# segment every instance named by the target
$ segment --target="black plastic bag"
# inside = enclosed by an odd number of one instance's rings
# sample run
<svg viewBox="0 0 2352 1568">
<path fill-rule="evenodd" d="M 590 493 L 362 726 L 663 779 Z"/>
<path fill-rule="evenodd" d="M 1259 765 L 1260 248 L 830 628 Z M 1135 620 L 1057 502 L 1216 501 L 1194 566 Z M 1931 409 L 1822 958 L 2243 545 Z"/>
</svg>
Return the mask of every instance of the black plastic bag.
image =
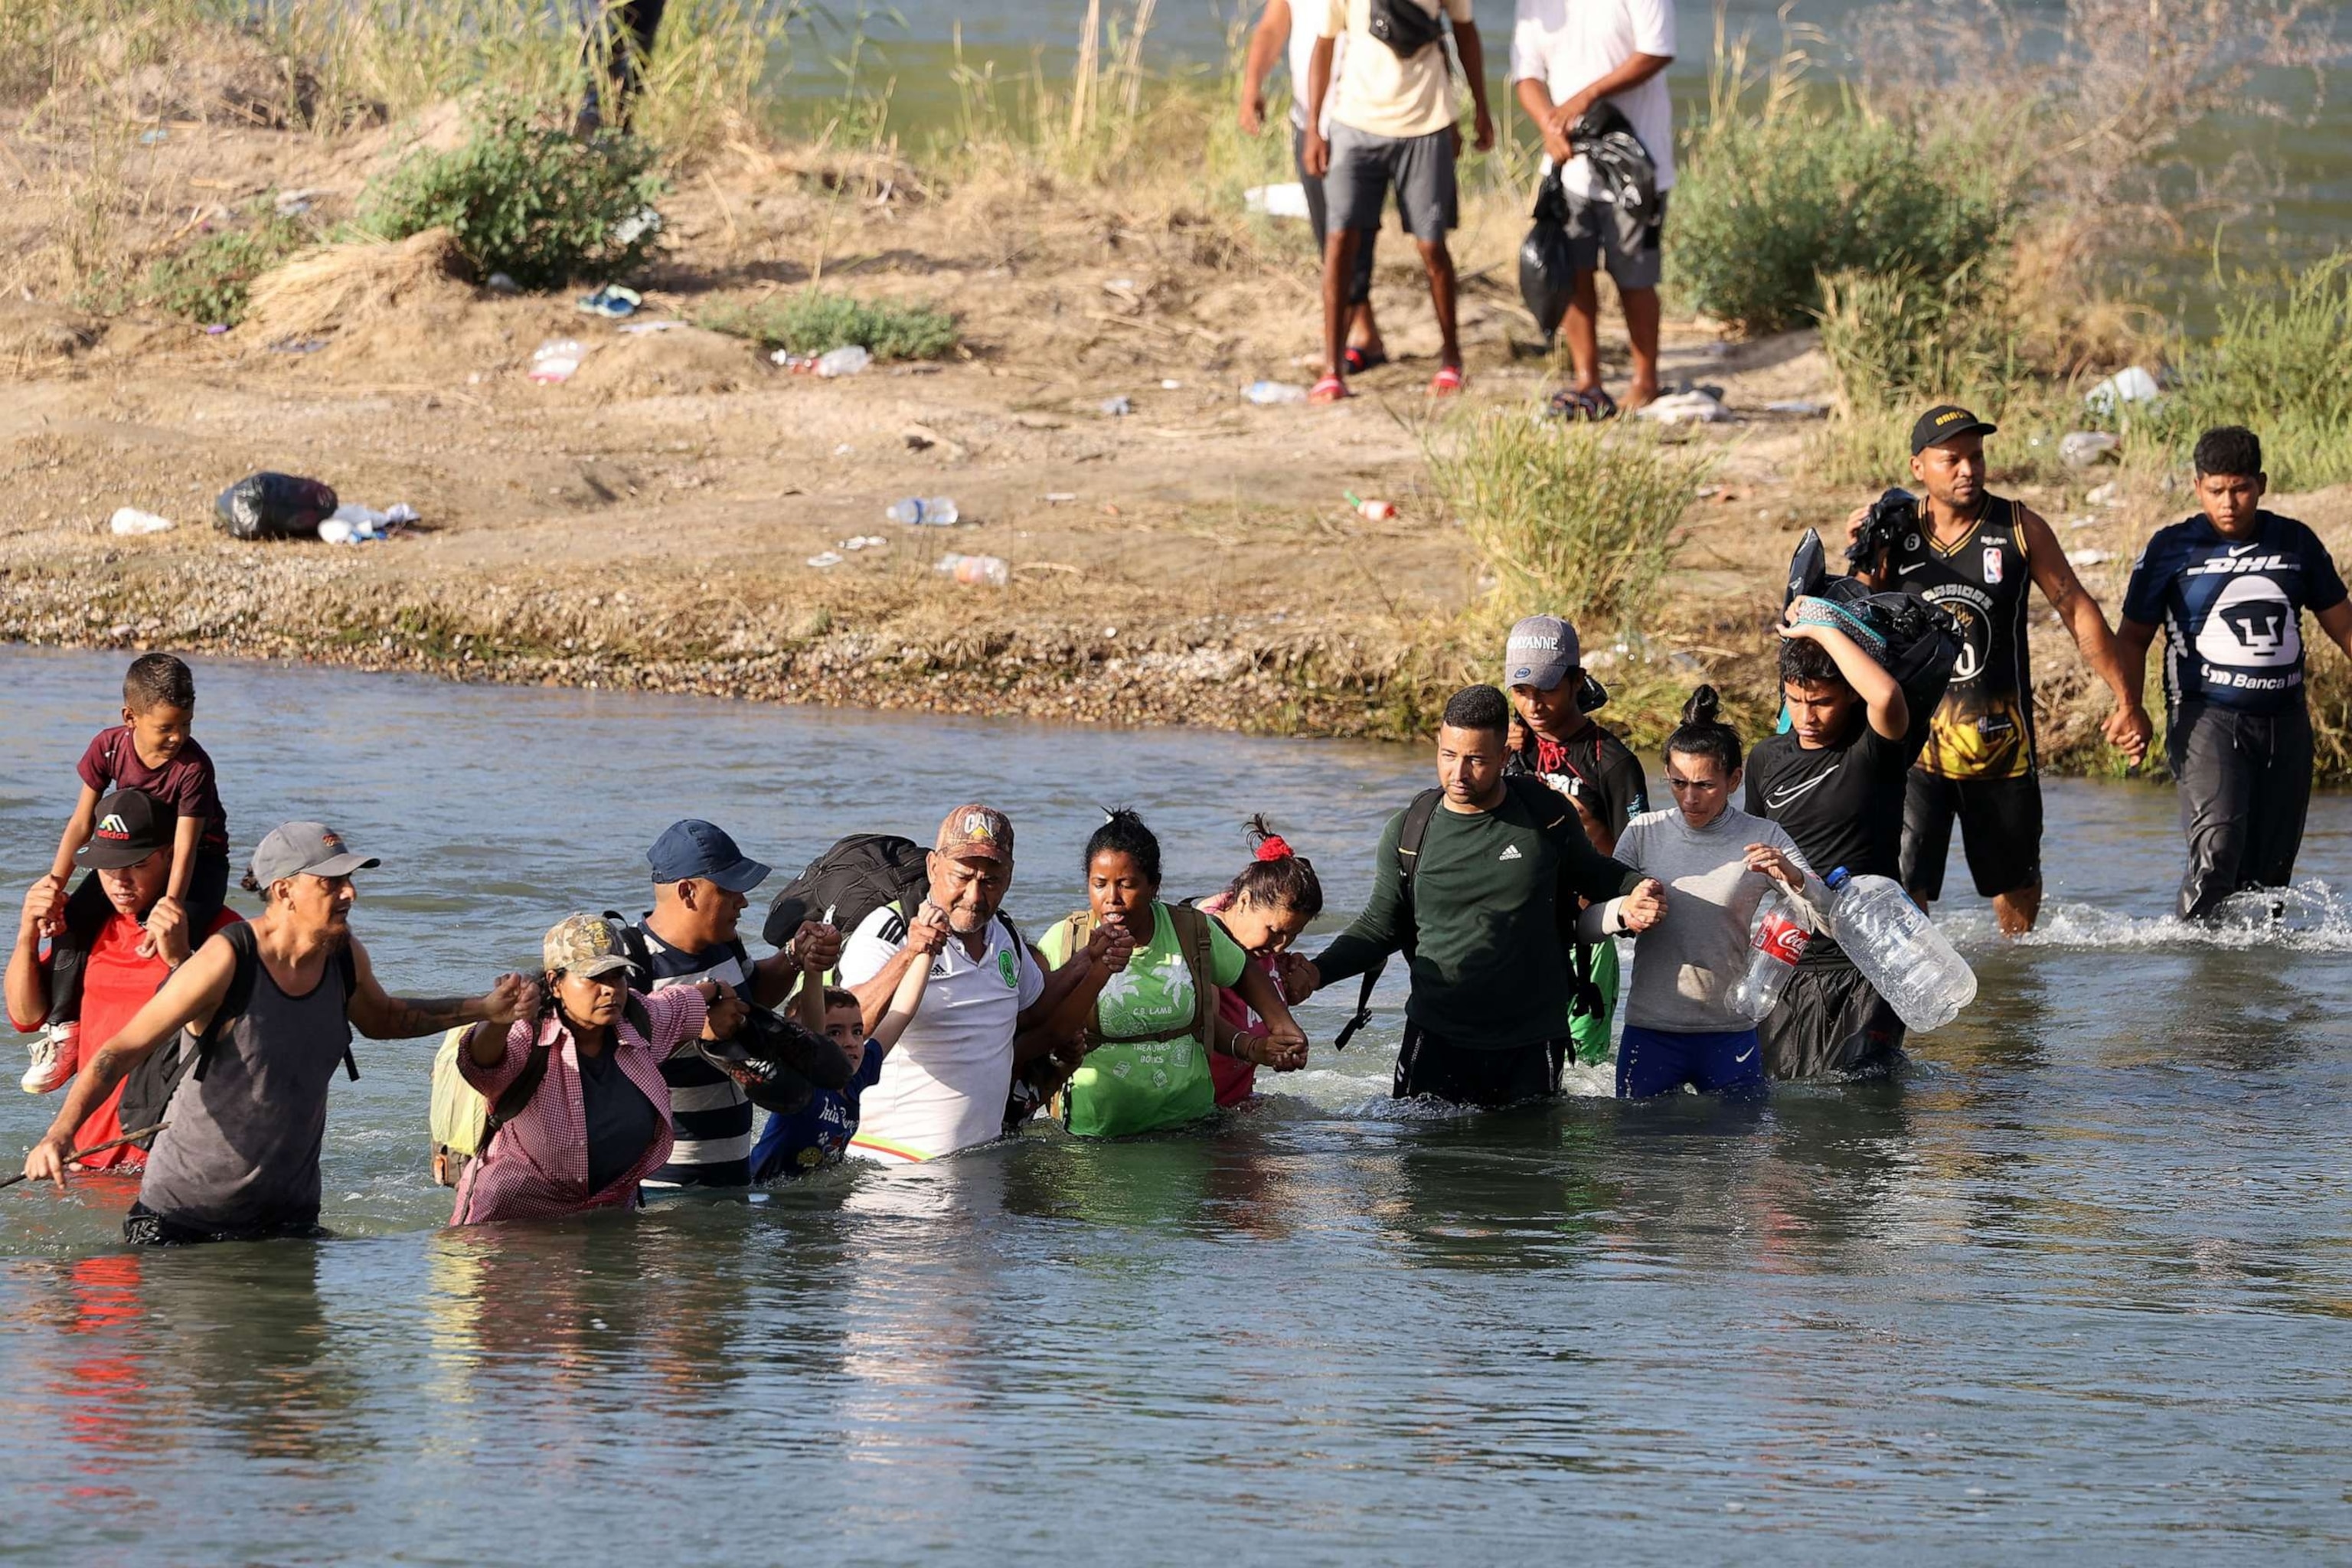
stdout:
<svg viewBox="0 0 2352 1568">
<path fill-rule="evenodd" d="M 217 525 L 237 540 L 247 541 L 302 538 L 316 539 L 318 526 L 339 508 L 337 492 L 320 481 L 273 472 L 258 472 L 241 479 L 216 499 Z"/>
<path fill-rule="evenodd" d="M 1572 300 L 1576 278 L 1566 225 L 1569 213 L 1557 170 L 1546 176 L 1539 188 L 1532 215 L 1534 221 L 1519 249 L 1519 287 L 1524 303 L 1538 323 L 1547 342 L 1553 337 Z"/>
</svg>

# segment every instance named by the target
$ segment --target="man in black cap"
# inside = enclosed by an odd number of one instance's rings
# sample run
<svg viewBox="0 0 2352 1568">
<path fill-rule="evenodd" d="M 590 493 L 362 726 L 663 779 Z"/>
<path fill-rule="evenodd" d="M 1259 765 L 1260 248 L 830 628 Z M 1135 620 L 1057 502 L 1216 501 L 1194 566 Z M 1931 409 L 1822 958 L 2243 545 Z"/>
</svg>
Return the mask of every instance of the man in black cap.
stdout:
<svg viewBox="0 0 2352 1568">
<path fill-rule="evenodd" d="M 1911 435 L 1911 474 L 1925 494 L 1915 519 L 1905 522 L 1857 572 L 1878 589 L 1911 592 L 1947 610 L 1959 626 L 1961 647 L 1946 695 L 1930 720 L 1906 788 L 1901 859 L 1902 883 L 1924 908 L 1939 897 L 1956 821 L 1977 891 L 1992 900 L 2000 929 L 2012 936 L 2032 930 L 2041 907 L 2042 812 L 2034 731 L 2028 630 L 2030 578 L 2069 629 L 2085 661 L 2116 695 L 2116 708 L 2104 725 L 2107 739 L 2135 765 L 2146 752 L 2152 728 L 2100 605 L 2081 584 L 2046 521 L 2029 508 L 1987 490 L 1984 440 L 1997 426 L 1958 405 L 1942 405 L 1920 416 Z M 1864 506 L 1849 520 L 1857 541 L 1875 508 Z"/>
<path fill-rule="evenodd" d="M 172 807 L 140 790 L 124 789 L 99 802 L 91 837 L 75 857 L 77 866 L 94 871 L 110 909 L 89 947 L 83 976 L 83 1020 L 93 1043 L 111 1038 L 128 1022 L 204 939 L 239 917 L 219 909 L 201 932 L 190 932 L 184 912 L 170 909 L 151 932 L 147 921 L 163 900 L 171 869 L 177 815 Z M 60 916 L 65 900 L 55 880 L 45 877 L 29 890 L 24 902 L 17 942 L 6 968 L 5 993 L 9 1019 L 21 1030 L 31 1030 L 47 1016 L 53 994 L 52 955 L 42 952 L 41 921 Z M 119 1086 L 76 1128 L 73 1147 L 89 1148 L 113 1141 L 123 1131 L 117 1119 Z M 145 1151 L 132 1144 L 90 1157 L 89 1169 L 135 1169 L 144 1163 Z"/>
<path fill-rule="evenodd" d="M 654 886 L 654 907 L 638 924 L 650 970 L 638 982 L 647 991 L 709 981 L 721 982 L 751 1003 L 772 1009 L 784 1002 L 803 973 L 829 970 L 840 957 L 841 935 L 827 924 L 804 922 L 783 949 L 755 963 L 738 933 L 749 894 L 770 876 L 772 868 L 745 855 L 730 837 L 708 820 L 682 819 L 665 830 L 647 853 Z M 698 1047 L 688 1047 L 665 1058 L 661 1073 L 670 1088 L 675 1142 L 668 1162 L 645 1179 L 648 1187 L 750 1185 L 754 1109 L 743 1088 Z"/>
<path fill-rule="evenodd" d="M 321 1188 L 320 1164 L 330 1087 L 339 1066 L 354 1073 L 349 1047 L 353 1030 L 375 1039 L 413 1038 L 466 1023 L 509 1024 L 536 1006 L 535 987 L 509 973 L 479 998 L 409 999 L 385 994 L 349 923 L 354 872 L 376 867 L 321 822 L 295 822 L 272 830 L 257 847 L 243 886 L 263 898 L 264 912 L 251 923 L 236 922 L 207 941 L 126 1024 L 87 1057 L 58 1117 L 24 1160 L 26 1175 L 62 1186 L 75 1132 L 129 1076 L 184 1028 L 196 1032 L 193 1060 L 168 1096 L 167 1126 L 154 1140 L 124 1232 L 133 1243 L 165 1244 L 317 1234 Z"/>
</svg>

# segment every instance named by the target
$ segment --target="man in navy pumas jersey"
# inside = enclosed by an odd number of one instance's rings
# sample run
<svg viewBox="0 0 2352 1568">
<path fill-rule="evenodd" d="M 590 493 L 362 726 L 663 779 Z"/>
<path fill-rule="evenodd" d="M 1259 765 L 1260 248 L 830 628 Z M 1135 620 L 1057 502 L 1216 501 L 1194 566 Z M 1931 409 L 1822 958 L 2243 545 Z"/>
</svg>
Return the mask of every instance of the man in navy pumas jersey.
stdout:
<svg viewBox="0 0 2352 1568">
<path fill-rule="evenodd" d="M 2165 691 L 2170 720 L 2167 751 L 2178 785 L 2189 855 L 2178 904 L 2182 919 L 2203 918 L 2229 895 L 2246 889 L 2284 887 L 2291 879 L 2304 827 L 2314 764 L 2300 617 L 2308 609 L 2327 637 L 2352 656 L 2352 603 L 2327 549 L 2306 525 L 2260 508 L 2267 485 L 2258 437 L 2242 427 L 2207 431 L 2194 450 L 2195 487 L 2202 513 L 2157 532 L 2135 564 L 2117 631 L 2135 692 L 2143 684 L 2147 652 L 2161 626 L 2167 638 Z"/>
<path fill-rule="evenodd" d="M 636 981 L 647 992 L 711 980 L 724 983 L 752 1005 L 772 1008 L 785 1001 L 803 972 L 803 957 L 821 959 L 820 971 L 837 962 L 841 938 L 830 926 L 804 923 L 783 950 L 754 963 L 737 932 L 749 893 L 768 877 L 771 868 L 743 854 L 730 837 L 707 821 L 687 818 L 667 828 L 649 851 L 656 906 L 639 923 L 652 971 Z M 669 1161 L 645 1179 L 646 1187 L 717 1187 L 750 1185 L 754 1109 L 742 1089 L 696 1046 L 688 1045 L 664 1060 L 661 1071 L 671 1095 L 674 1142 Z"/>
</svg>

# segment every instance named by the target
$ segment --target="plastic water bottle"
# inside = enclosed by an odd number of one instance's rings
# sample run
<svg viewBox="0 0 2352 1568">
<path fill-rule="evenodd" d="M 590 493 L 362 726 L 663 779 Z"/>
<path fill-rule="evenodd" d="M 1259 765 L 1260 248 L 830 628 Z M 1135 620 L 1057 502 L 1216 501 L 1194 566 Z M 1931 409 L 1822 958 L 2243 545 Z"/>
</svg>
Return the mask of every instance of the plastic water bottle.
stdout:
<svg viewBox="0 0 2352 1568">
<path fill-rule="evenodd" d="M 1006 587 L 1009 583 L 1009 564 L 1002 558 L 986 555 L 970 555 L 949 552 L 935 564 L 935 571 L 952 577 L 960 584 Z"/>
<path fill-rule="evenodd" d="M 1976 996 L 1977 978 L 1927 915 L 1895 881 L 1882 876 L 1851 876 L 1842 868 L 1828 877 L 1830 933 L 1858 969 L 1911 1029 L 1928 1032 L 1952 1021 Z"/>
<path fill-rule="evenodd" d="M 1302 385 L 1260 379 L 1244 388 L 1244 396 L 1254 405 L 1265 405 L 1306 403 L 1308 390 Z"/>
<path fill-rule="evenodd" d="M 1757 909 L 1748 968 L 1727 991 L 1724 1001 L 1731 1010 L 1757 1022 L 1764 1020 L 1777 1006 L 1811 935 L 1784 894 L 1776 889 L 1769 891 Z"/>
<path fill-rule="evenodd" d="M 948 497 L 922 498 L 910 497 L 896 501 L 886 510 L 886 517 L 889 521 L 908 526 L 951 526 L 960 520 L 955 501 Z"/>
<path fill-rule="evenodd" d="M 814 374 L 821 378 L 831 378 L 859 374 L 867 368 L 873 360 L 870 353 L 865 346 L 853 344 L 835 348 L 817 357 L 814 363 Z"/>
</svg>

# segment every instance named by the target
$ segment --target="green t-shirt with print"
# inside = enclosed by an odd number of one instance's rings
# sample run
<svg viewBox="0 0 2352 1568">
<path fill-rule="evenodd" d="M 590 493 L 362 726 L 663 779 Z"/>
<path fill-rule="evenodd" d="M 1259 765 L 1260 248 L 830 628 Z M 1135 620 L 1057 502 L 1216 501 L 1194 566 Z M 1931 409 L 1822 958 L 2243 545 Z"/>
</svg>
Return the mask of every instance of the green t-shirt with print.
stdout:
<svg viewBox="0 0 2352 1568">
<path fill-rule="evenodd" d="M 1207 1116 L 1214 1110 L 1213 1083 L 1204 1041 L 1195 1034 L 1164 1041 L 1139 1038 L 1215 1019 L 1215 998 L 1201 1007 L 1187 953 L 1168 905 L 1155 900 L 1150 941 L 1138 946 L 1125 970 L 1112 976 L 1096 1003 L 1095 1025 L 1106 1042 L 1089 1050 L 1066 1089 L 1066 1125 L 1078 1137 L 1117 1137 L 1179 1125 Z M 1248 958 L 1213 920 L 1208 920 L 1211 977 L 1220 988 L 1238 984 Z M 1041 946 L 1055 968 L 1068 961 L 1074 928 L 1065 920 L 1048 931 Z"/>
</svg>

